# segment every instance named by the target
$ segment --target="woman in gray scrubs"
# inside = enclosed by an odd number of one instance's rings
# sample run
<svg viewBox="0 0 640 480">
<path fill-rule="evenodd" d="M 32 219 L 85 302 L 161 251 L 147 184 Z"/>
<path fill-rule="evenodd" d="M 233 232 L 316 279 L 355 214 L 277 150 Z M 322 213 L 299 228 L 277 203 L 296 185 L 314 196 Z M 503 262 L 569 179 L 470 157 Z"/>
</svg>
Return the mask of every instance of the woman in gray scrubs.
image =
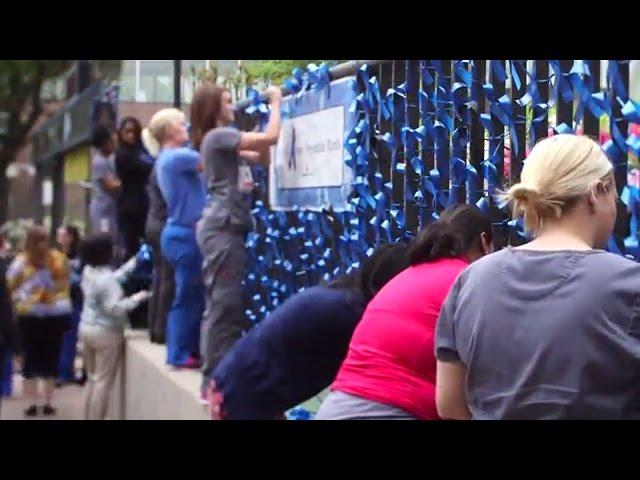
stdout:
<svg viewBox="0 0 640 480">
<path fill-rule="evenodd" d="M 527 158 L 519 183 L 512 186 L 503 197 L 512 204 L 514 216 L 524 216 L 525 227 L 535 239 L 519 247 L 509 247 L 480 259 L 465 270 L 452 286 L 437 323 L 435 349 L 437 359 L 436 402 L 440 417 L 455 419 L 640 419 L 640 264 L 604 250 L 615 224 L 617 195 L 612 165 L 599 145 L 587 137 L 557 134 L 538 143 Z"/>
<path fill-rule="evenodd" d="M 235 118 L 230 92 L 226 89 L 206 82 L 195 92 L 191 107 L 192 140 L 195 148 L 199 149 L 204 167 L 205 179 L 210 200 L 197 227 L 197 239 L 204 258 L 203 273 L 206 291 L 206 301 L 201 338 L 201 354 L 203 358 L 203 385 L 206 389 L 206 379 L 232 345 L 251 324 L 244 315 L 242 281 L 246 272 L 245 236 L 253 227 L 251 212 L 251 194 L 254 185 L 250 164 L 269 165 L 269 148 L 277 142 L 280 131 L 280 107 L 282 95 L 277 86 L 269 89 L 271 112 L 268 124 L 264 132 L 242 132 L 231 126 Z"/>
</svg>

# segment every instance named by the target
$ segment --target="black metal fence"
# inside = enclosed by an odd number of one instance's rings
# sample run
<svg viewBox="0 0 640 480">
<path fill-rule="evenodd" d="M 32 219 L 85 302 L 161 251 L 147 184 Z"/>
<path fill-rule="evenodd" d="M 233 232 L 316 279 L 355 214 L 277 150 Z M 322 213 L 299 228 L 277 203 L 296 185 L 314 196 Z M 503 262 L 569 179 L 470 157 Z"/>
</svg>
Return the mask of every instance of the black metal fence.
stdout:
<svg viewBox="0 0 640 480">
<path fill-rule="evenodd" d="M 604 146 L 614 166 L 618 193 L 627 185 L 629 141 L 628 119 L 637 119 L 637 105 L 629 100 L 629 60 L 612 60 L 607 63 L 606 87 L 600 88 L 602 61 L 544 60 L 396 60 L 377 61 L 372 65 L 352 69 L 358 84 L 358 112 L 360 129 L 353 134 L 362 149 L 353 167 L 359 184 L 354 186 L 351 212 L 273 212 L 268 209 L 267 172 L 261 169 L 256 172 L 260 187 L 256 193 L 253 212 L 257 227 L 248 240 L 251 262 L 246 282 L 248 295 L 248 315 L 256 322 L 295 291 L 350 271 L 379 243 L 408 239 L 435 218 L 448 205 L 458 202 L 473 202 L 490 212 L 495 226 L 498 247 L 524 241 L 522 225 L 510 220 L 508 211 L 499 208 L 492 196 L 495 190 L 517 182 L 528 148 L 548 134 L 550 124 L 558 134 L 572 131 L 601 139 L 600 117 L 608 117 L 612 137 Z M 624 249 L 623 239 L 629 235 L 627 208 L 621 203 L 615 233 L 617 248 Z M 244 131 L 253 128 L 256 119 L 240 108 L 238 122 Z"/>
</svg>

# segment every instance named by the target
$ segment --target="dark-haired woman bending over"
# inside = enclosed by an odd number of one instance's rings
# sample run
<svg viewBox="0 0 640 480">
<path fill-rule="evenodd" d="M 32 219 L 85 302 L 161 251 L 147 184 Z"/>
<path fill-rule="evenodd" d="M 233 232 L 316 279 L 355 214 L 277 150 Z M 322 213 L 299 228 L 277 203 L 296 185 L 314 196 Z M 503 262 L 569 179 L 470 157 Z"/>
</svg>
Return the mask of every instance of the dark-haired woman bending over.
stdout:
<svg viewBox="0 0 640 480">
<path fill-rule="evenodd" d="M 332 382 L 347 352 L 349 342 L 367 304 L 384 285 L 409 265 L 407 246 L 401 243 L 383 245 L 364 261 L 361 269 L 339 278 L 327 285 L 317 285 L 294 295 L 234 344 L 213 372 L 210 393 L 212 419 L 265 420 L 282 418 L 284 412 L 322 391 Z"/>
<path fill-rule="evenodd" d="M 442 305 L 457 276 L 468 264 L 493 251 L 491 222 L 476 206 L 457 205 L 444 211 L 438 221 L 430 225 L 419 234 L 409 250 L 411 266 L 390 281 L 369 304 L 351 340 L 348 353 L 326 399 L 319 410 L 316 420 L 397 419 L 417 419 L 432 420 L 439 419 L 435 404 L 436 364 L 433 345 L 435 325 Z"/>
</svg>

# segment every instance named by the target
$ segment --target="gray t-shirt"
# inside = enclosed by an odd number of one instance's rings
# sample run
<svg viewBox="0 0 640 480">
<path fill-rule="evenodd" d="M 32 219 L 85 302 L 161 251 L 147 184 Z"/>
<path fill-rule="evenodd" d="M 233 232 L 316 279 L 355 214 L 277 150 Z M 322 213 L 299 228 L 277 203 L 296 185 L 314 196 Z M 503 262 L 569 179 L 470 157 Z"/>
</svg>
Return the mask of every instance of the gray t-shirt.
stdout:
<svg viewBox="0 0 640 480">
<path fill-rule="evenodd" d="M 435 353 L 440 361 L 461 361 L 467 368 L 466 384 L 469 408 L 474 419 L 640 419 L 640 265 L 622 257 L 600 250 L 546 252 L 507 248 L 475 262 L 462 273 L 453 286 L 441 311 L 436 330 Z"/>
<path fill-rule="evenodd" d="M 113 155 L 108 158 L 98 152 L 92 157 L 91 172 L 92 193 L 91 202 L 91 207 L 94 211 L 103 215 L 107 215 L 116 212 L 116 196 L 103 188 L 102 181 L 109 175 L 116 177 L 114 159 Z"/>
<path fill-rule="evenodd" d="M 244 159 L 239 156 L 238 149 L 241 133 L 237 128 L 227 127 L 220 127 L 212 130 L 205 135 L 200 150 L 204 165 L 205 175 L 210 201 L 203 213 L 202 226 L 208 230 L 226 230 L 230 228 L 237 230 L 250 231 L 254 225 L 251 215 L 251 195 L 249 187 L 243 193 L 239 187 L 239 174 L 246 173 L 249 167 Z"/>
</svg>

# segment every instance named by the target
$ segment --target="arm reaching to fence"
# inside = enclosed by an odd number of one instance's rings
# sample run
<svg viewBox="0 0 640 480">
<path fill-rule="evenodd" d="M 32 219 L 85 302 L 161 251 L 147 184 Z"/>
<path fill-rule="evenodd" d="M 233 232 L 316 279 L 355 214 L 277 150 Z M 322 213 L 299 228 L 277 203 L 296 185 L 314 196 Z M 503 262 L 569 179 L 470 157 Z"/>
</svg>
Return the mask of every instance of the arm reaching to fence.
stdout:
<svg viewBox="0 0 640 480">
<path fill-rule="evenodd" d="M 247 158 L 247 160 L 253 163 L 259 163 L 268 164 L 269 158 L 269 148 L 277 143 L 280 134 L 281 122 L 281 108 L 282 93 L 278 87 L 270 87 L 268 91 L 270 98 L 271 112 L 268 124 L 264 132 L 242 132 L 238 146 L 239 153 Z M 256 153 L 249 156 L 244 155 L 248 150 Z"/>
<path fill-rule="evenodd" d="M 119 284 L 125 281 L 131 273 L 135 270 L 137 262 L 137 256 L 133 256 L 124 264 L 120 268 L 114 272 L 114 277 Z"/>
</svg>

